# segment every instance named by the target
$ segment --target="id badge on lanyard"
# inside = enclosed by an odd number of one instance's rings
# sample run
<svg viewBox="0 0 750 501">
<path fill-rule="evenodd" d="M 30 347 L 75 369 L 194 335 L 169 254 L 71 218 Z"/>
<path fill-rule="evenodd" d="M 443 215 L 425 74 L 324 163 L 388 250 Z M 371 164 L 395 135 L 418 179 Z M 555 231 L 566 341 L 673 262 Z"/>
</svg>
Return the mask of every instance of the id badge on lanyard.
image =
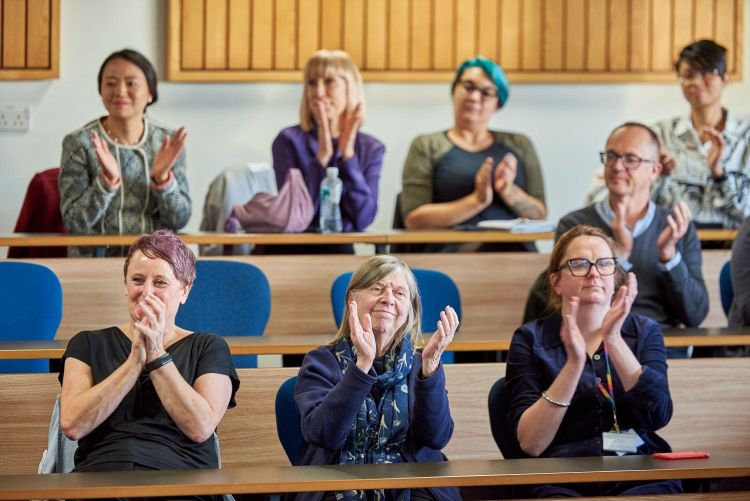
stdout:
<svg viewBox="0 0 750 501">
<path fill-rule="evenodd" d="M 614 422 L 612 431 L 602 433 L 602 446 L 603 450 L 617 453 L 619 455 L 623 455 L 629 453 L 637 453 L 638 448 L 645 443 L 634 430 L 621 430 L 617 418 L 613 387 L 611 370 L 609 362 L 608 353 L 605 344 L 604 349 L 607 383 L 608 389 L 604 387 L 601 381 L 597 381 L 597 387 L 609 402 L 613 413 Z"/>
</svg>

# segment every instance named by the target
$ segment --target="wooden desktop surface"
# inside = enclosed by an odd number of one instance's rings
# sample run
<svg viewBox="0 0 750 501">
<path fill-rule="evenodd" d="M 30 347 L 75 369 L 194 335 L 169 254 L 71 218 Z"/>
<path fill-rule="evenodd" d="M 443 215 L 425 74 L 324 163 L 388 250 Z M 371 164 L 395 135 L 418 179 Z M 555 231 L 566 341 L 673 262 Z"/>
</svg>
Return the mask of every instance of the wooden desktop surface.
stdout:
<svg viewBox="0 0 750 501">
<path fill-rule="evenodd" d="M 268 234 L 252 233 L 221 233 L 207 232 L 185 233 L 177 235 L 188 244 L 210 244 L 233 245 L 247 244 L 286 245 L 342 244 L 363 243 L 372 244 L 469 243 L 529 242 L 539 240 L 553 240 L 554 232 L 534 233 L 511 233 L 506 231 L 488 230 L 465 231 L 449 230 L 421 230 L 417 231 L 397 230 L 389 230 L 382 232 L 364 232 L 323 234 L 313 233 L 272 233 Z M 46 247 L 51 246 L 126 246 L 133 243 L 140 235 L 82 235 L 37 233 L 13 233 L 0 235 L 0 246 Z M 716 241 L 734 240 L 737 230 L 711 229 L 698 230 L 698 239 Z"/>
<path fill-rule="evenodd" d="M 315 334 L 303 334 L 299 335 L 255 336 L 229 336 L 225 338 L 233 355 L 262 355 L 273 354 L 292 355 L 305 354 L 318 347 L 328 343 L 333 339 L 333 335 Z M 667 347 L 708 346 L 741 346 L 750 345 L 750 328 L 707 328 L 669 329 L 665 330 L 665 343 Z M 21 359 L 58 359 L 62 357 L 68 341 L 60 339 L 45 341 L 0 341 L 0 360 Z M 487 334 L 469 333 L 463 334 L 459 332 L 447 350 L 456 352 L 473 351 L 507 351 L 510 347 L 510 339 L 513 333 L 501 334 Z M 425 341 L 430 338 L 427 334 Z"/>
<path fill-rule="evenodd" d="M 230 493 L 238 494 L 296 492 L 329 490 L 500 485 L 522 485 L 526 484 L 679 479 L 750 476 L 750 453 L 715 453 L 710 458 L 674 461 L 656 460 L 649 456 L 557 458 L 505 460 L 462 460 L 442 462 L 367 465 L 306 466 L 302 467 L 261 465 L 228 467 L 218 470 L 186 470 L 29 475 L 0 475 L 0 500 L 31 499 L 120 497 L 202 495 Z"/>
<path fill-rule="evenodd" d="M 549 255 L 530 252 L 514 253 L 441 253 L 403 254 L 399 256 L 412 268 L 424 268 L 442 271 L 454 279 L 461 293 L 462 320 L 457 342 L 462 340 L 487 341 L 505 345 L 478 346 L 478 350 L 505 350 L 512 334 L 521 323 L 529 289 L 541 270 L 548 266 Z M 336 331 L 330 300 L 330 285 L 341 273 L 355 270 L 368 256 L 350 255 L 317 255 L 304 256 L 283 255 L 279 256 L 233 256 L 220 259 L 254 264 L 263 271 L 270 283 L 272 300 L 271 314 L 265 332 L 267 336 L 333 335 Z M 67 340 L 80 331 L 128 323 L 127 308 L 123 282 L 123 258 L 62 258 L 24 260 L 47 266 L 59 277 L 63 290 L 63 317 L 54 339 Z M 710 309 L 701 327 L 723 327 L 727 321 L 721 305 L 719 291 L 719 271 L 731 254 L 729 250 L 704 250 L 702 268 L 709 294 Z"/>
</svg>

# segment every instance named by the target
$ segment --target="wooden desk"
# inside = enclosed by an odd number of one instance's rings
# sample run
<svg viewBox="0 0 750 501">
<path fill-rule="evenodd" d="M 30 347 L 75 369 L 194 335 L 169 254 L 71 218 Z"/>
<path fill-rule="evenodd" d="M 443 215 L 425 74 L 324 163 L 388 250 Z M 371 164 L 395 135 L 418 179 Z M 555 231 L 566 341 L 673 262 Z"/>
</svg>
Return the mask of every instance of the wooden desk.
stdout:
<svg viewBox="0 0 750 501">
<path fill-rule="evenodd" d="M 333 339 L 333 335 L 306 334 L 304 335 L 263 336 L 234 336 L 225 338 L 233 355 L 304 354 L 320 346 L 329 342 Z M 19 359 L 44 359 L 48 358 L 57 359 L 61 358 L 66 348 L 68 340 L 56 340 L 47 341 L 0 341 L 0 360 Z"/>
<path fill-rule="evenodd" d="M 315 233 L 271 233 L 267 234 L 245 233 L 238 234 L 228 233 L 199 232 L 177 235 L 187 244 L 213 244 L 232 245 L 247 244 L 292 245 L 325 244 L 341 244 L 358 243 L 381 244 L 387 244 L 386 235 L 378 232 L 338 233 L 321 234 Z M 129 246 L 141 235 L 85 235 L 14 233 L 0 235 L 0 246 L 18 246 L 37 247 L 60 246 Z"/>
<path fill-rule="evenodd" d="M 333 334 L 303 334 L 299 335 L 247 336 L 225 337 L 232 355 L 264 355 L 271 354 L 294 355 L 305 354 L 319 346 L 329 343 L 333 338 Z M 750 328 L 693 328 L 689 329 L 665 329 L 665 343 L 667 347 L 708 346 L 741 346 L 750 345 Z M 25 359 L 61 359 L 67 345 L 67 340 L 57 339 L 49 341 L 0 341 L 0 360 Z M 454 352 L 477 351 L 507 351 L 510 347 L 512 332 L 496 334 L 470 332 L 466 333 L 459 332 L 447 350 Z M 430 335 L 425 335 L 426 342 Z"/>
<path fill-rule="evenodd" d="M 558 458 L 504 460 L 465 460 L 429 463 L 411 463 L 367 465 L 306 466 L 302 467 L 261 465 L 240 467 L 228 467 L 218 470 L 186 470 L 30 475 L 0 475 L 0 500 L 30 499 L 77 498 L 202 495 L 230 493 L 237 494 L 258 494 L 330 490 L 466 486 L 517 485 L 553 483 L 716 478 L 750 476 L 750 453 L 715 453 L 711 458 L 679 461 L 660 461 L 648 456 Z"/>
<path fill-rule="evenodd" d="M 514 233 L 490 230 L 461 231 L 449 230 L 421 230 L 417 231 L 397 230 L 389 230 L 382 232 L 339 233 L 335 234 L 297 233 L 272 233 L 268 234 L 252 233 L 242 233 L 238 234 L 206 232 L 188 233 L 179 234 L 180 238 L 188 244 L 214 244 L 229 245 L 252 244 L 287 245 L 344 244 L 362 243 L 379 245 L 392 244 L 459 243 L 488 243 L 531 242 L 539 240 L 552 240 L 555 232 L 531 233 Z M 53 246 L 127 246 L 133 243 L 140 235 L 89 235 L 13 233 L 0 235 L 0 246 L 46 247 Z M 699 240 L 727 241 L 735 239 L 736 230 L 707 229 L 698 231 Z"/>
<path fill-rule="evenodd" d="M 233 355 L 264 355 L 271 354 L 294 355 L 305 354 L 318 347 L 328 343 L 333 339 L 334 335 L 320 334 L 303 334 L 301 335 L 252 336 L 228 336 L 224 338 L 227 342 Z M 27 359 L 58 359 L 62 357 L 66 348 L 68 340 L 57 339 L 49 341 L 0 341 L 0 360 Z M 475 333 L 457 335 L 447 351 L 499 351 L 509 349 L 511 339 L 490 335 L 479 335 Z M 426 342 L 430 335 L 425 335 Z"/>
<path fill-rule="evenodd" d="M 669 362 L 670 389 L 674 405 L 673 417 L 669 424 L 658 432 L 675 450 L 707 450 L 713 453 L 743 453 L 749 451 L 750 437 L 746 416 L 750 415 L 750 399 L 742 398 L 748 394 L 746 381 L 750 378 L 750 366 L 744 358 L 715 358 L 710 359 L 674 360 Z M 241 383 L 236 399 L 238 406 L 228 410 L 218 428 L 221 444 L 222 462 L 225 467 L 260 465 L 284 466 L 289 464 L 277 436 L 275 416 L 275 398 L 277 390 L 284 381 L 298 373 L 298 368 L 238 369 Z M 5 438 L 0 445 L 0 472 L 7 474 L 35 474 L 43 450 L 47 445 L 51 410 L 60 387 L 56 374 L 0 374 L 0 435 Z M 486 396 L 497 379 L 505 375 L 505 364 L 454 364 L 445 366 L 446 383 L 454 425 L 453 437 L 444 452 L 451 460 L 498 459 L 500 454 L 491 434 Z"/>
<path fill-rule="evenodd" d="M 529 289 L 541 270 L 548 265 L 548 256 L 536 253 L 509 253 L 405 254 L 401 256 L 411 267 L 435 269 L 446 273 L 454 279 L 461 293 L 463 315 L 460 336 L 474 336 L 483 340 L 490 333 L 495 341 L 509 341 L 514 330 L 520 325 Z M 340 273 L 355 270 L 367 256 L 288 256 L 247 256 L 221 258 L 255 264 L 265 273 L 271 286 L 272 306 L 266 333 L 273 336 L 333 334 L 336 330 L 332 314 L 329 291 L 334 280 Z M 63 317 L 55 339 L 68 339 L 80 331 L 127 323 L 127 306 L 125 301 L 121 258 L 69 259 L 35 259 L 26 261 L 39 263 L 52 269 L 59 278 L 63 289 Z M 729 250 L 705 250 L 703 254 L 703 272 L 709 293 L 710 309 L 704 327 L 726 326 L 726 317 L 721 307 L 718 283 L 719 270 L 729 257 Z M 483 347 L 478 349 L 505 349 L 501 347 Z"/>
<path fill-rule="evenodd" d="M 665 337 L 665 343 L 667 347 L 706 346 L 741 346 L 750 345 L 750 327 L 741 327 L 733 328 L 725 327 L 721 328 L 717 327 L 708 327 L 706 328 L 665 329 L 664 333 Z"/>
<path fill-rule="evenodd" d="M 459 231 L 455 230 L 390 230 L 386 235 L 388 244 L 416 244 L 439 243 L 501 243 L 524 242 L 533 242 L 539 240 L 551 240 L 555 237 L 553 232 L 531 233 L 511 233 L 506 231 L 490 230 Z"/>
<path fill-rule="evenodd" d="M 737 230 L 731 229 L 697 229 L 698 238 L 702 241 L 732 241 L 736 238 Z"/>
</svg>

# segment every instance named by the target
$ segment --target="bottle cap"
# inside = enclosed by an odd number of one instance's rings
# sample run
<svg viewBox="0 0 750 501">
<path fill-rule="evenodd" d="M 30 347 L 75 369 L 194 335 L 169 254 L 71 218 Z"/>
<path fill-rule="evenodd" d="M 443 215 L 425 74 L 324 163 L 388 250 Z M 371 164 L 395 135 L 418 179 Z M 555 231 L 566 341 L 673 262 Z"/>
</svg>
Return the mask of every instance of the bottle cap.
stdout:
<svg viewBox="0 0 750 501">
<path fill-rule="evenodd" d="M 326 173 L 328 177 L 338 177 L 339 170 L 338 167 L 327 167 L 326 169 Z"/>
</svg>

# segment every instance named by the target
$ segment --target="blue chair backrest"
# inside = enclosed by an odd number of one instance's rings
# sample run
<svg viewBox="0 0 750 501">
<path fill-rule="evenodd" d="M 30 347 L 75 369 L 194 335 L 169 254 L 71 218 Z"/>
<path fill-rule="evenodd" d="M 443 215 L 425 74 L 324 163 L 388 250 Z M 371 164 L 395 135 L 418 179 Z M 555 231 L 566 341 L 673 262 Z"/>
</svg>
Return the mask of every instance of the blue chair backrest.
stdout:
<svg viewBox="0 0 750 501">
<path fill-rule="evenodd" d="M 193 331 L 209 332 L 223 336 L 259 336 L 263 334 L 270 316 L 271 304 L 270 285 L 264 273 L 252 264 L 236 261 L 214 260 L 198 260 L 196 264 L 196 278 L 186 303 L 179 308 L 176 318 L 176 324 L 180 327 Z M 257 367 L 257 359 L 254 355 L 234 356 L 235 367 Z"/>
<path fill-rule="evenodd" d="M 720 294 L 721 301 L 724 312 L 727 317 L 734 297 L 731 273 L 731 261 L 727 261 L 723 266 L 720 272 L 719 278 Z"/>
<path fill-rule="evenodd" d="M 7 341 L 30 340 L 50 340 L 54 338 L 62 317 L 62 289 L 56 274 L 47 267 L 33 263 L 9 261 L 0 261 L 0 308 L 2 312 L 0 326 L 0 340 Z M 49 372 L 49 361 L 44 359 L 36 360 L 16 360 L 0 361 L 0 373 L 16 373 Z"/>
<path fill-rule="evenodd" d="M 448 305 L 452 306 L 461 320 L 462 316 L 461 303 L 459 290 L 456 284 L 450 276 L 437 270 L 415 268 L 411 270 L 415 277 L 422 301 L 422 315 L 421 322 L 423 332 L 431 333 L 435 331 L 440 313 Z M 335 279 L 331 289 L 331 298 L 334 317 L 337 327 L 341 325 L 345 303 L 345 296 L 347 288 L 352 276 L 352 272 L 344 272 Z M 452 352 L 445 352 L 442 357 L 443 363 L 452 363 L 454 358 Z"/>
<path fill-rule="evenodd" d="M 503 456 L 504 459 L 515 459 L 528 457 L 521 448 L 515 435 L 512 430 L 508 417 L 510 398 L 506 379 L 503 377 L 496 381 L 493 385 L 488 396 L 488 406 L 491 430 L 494 439 Z"/>
<path fill-rule="evenodd" d="M 282 383 L 277 392 L 275 400 L 275 413 L 276 417 L 277 433 L 282 446 L 292 465 L 297 465 L 298 458 L 299 453 L 304 441 L 301 430 L 301 416 L 295 400 L 295 387 L 298 376 L 293 376 Z"/>
</svg>

